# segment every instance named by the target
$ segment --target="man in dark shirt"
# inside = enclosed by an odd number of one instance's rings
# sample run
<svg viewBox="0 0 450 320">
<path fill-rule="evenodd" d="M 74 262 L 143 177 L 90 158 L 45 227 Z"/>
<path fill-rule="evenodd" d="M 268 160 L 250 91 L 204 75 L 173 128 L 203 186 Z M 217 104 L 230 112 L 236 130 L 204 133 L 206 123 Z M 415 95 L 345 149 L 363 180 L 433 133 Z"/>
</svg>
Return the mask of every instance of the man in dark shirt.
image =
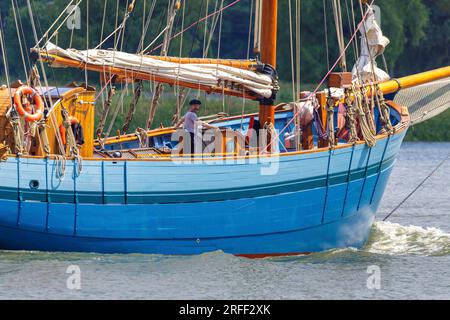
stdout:
<svg viewBox="0 0 450 320">
<path fill-rule="evenodd" d="M 181 120 L 177 123 L 176 127 L 180 127 L 184 123 L 183 128 L 190 134 L 191 140 L 191 147 L 192 153 L 196 153 L 194 151 L 195 136 L 197 133 L 199 128 L 205 128 L 218 130 L 219 128 L 211 125 L 203 121 L 199 120 L 197 114 L 200 109 L 201 101 L 195 99 L 190 101 L 189 106 L 190 106 L 189 110 Z"/>
</svg>

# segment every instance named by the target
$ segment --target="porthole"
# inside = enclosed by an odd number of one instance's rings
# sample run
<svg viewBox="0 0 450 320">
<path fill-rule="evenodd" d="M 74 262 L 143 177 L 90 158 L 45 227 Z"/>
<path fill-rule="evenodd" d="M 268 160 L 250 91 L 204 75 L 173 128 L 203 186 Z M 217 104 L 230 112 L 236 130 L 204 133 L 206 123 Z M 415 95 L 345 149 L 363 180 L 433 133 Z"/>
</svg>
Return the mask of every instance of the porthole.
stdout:
<svg viewBox="0 0 450 320">
<path fill-rule="evenodd" d="M 29 184 L 30 188 L 31 189 L 35 190 L 39 188 L 39 181 L 35 180 L 31 180 Z"/>
</svg>

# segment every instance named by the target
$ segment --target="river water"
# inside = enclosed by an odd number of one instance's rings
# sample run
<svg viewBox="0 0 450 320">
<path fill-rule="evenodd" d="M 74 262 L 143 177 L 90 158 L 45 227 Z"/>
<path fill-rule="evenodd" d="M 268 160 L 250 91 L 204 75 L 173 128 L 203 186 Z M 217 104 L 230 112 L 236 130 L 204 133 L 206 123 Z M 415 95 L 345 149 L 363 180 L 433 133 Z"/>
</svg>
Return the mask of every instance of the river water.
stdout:
<svg viewBox="0 0 450 320">
<path fill-rule="evenodd" d="M 0 299 L 450 299 L 450 159 L 386 222 L 380 222 L 399 203 L 450 153 L 450 143 L 404 143 L 388 186 L 368 243 L 362 250 L 346 249 L 305 256 L 251 260 L 217 252 L 196 256 L 66 254 L 30 252 L 0 252 Z M 80 291 L 68 289 L 67 283 L 69 266 L 78 266 L 81 273 Z"/>
</svg>

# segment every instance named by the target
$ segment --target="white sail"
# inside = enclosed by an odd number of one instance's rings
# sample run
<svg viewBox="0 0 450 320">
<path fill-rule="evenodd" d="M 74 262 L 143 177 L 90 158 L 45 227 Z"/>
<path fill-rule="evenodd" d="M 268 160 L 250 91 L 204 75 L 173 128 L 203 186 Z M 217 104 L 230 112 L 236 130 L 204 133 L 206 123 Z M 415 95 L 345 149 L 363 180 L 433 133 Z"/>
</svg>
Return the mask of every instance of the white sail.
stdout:
<svg viewBox="0 0 450 320">
<path fill-rule="evenodd" d="M 242 86 L 248 90 L 269 99 L 272 95 L 274 87 L 272 78 L 267 75 L 237 68 L 218 64 L 185 64 L 163 61 L 145 55 L 133 54 L 110 50 L 102 50 L 92 49 L 84 51 L 80 51 L 73 49 L 63 49 L 49 42 L 44 51 L 47 53 L 85 63 L 102 66 L 108 66 L 125 69 L 131 72 L 143 72 L 173 80 L 214 87 L 219 86 L 224 82 L 230 82 Z M 54 67 L 65 67 L 62 65 L 58 65 L 56 62 L 51 64 Z"/>
<path fill-rule="evenodd" d="M 382 31 L 375 18 L 375 12 L 373 8 L 369 7 L 369 13 L 364 24 L 360 26 L 359 31 L 361 34 L 361 52 L 360 56 L 352 70 L 353 81 L 358 83 L 360 82 L 364 83 L 373 81 L 374 77 L 373 73 L 375 73 L 376 81 L 390 80 L 390 76 L 383 70 L 377 67 L 376 58 L 381 55 L 389 44 L 390 40 L 383 35 Z"/>
</svg>

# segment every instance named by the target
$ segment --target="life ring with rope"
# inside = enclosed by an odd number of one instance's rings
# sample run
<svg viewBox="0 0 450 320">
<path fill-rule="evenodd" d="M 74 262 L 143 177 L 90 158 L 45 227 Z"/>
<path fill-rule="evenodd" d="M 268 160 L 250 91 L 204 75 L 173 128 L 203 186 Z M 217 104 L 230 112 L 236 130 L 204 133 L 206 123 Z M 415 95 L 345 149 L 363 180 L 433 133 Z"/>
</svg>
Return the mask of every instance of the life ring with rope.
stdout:
<svg viewBox="0 0 450 320">
<path fill-rule="evenodd" d="M 25 117 L 25 120 L 29 122 L 36 122 L 42 119 L 44 112 L 44 103 L 40 95 L 35 89 L 28 86 L 22 86 L 18 88 L 14 95 L 14 103 L 19 114 L 21 116 Z M 29 100 L 33 100 L 35 106 L 34 111 Z"/>
</svg>

